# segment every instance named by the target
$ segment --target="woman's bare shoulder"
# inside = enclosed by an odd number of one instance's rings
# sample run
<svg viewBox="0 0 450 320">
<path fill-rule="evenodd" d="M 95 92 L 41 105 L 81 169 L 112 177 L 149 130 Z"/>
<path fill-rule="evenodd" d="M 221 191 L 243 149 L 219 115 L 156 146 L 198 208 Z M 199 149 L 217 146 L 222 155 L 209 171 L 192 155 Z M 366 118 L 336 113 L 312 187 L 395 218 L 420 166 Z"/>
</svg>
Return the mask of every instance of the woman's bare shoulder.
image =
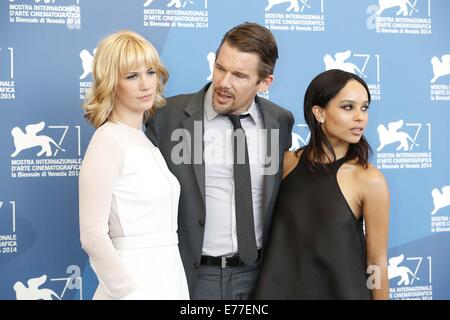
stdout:
<svg viewBox="0 0 450 320">
<path fill-rule="evenodd" d="M 362 187 L 367 190 L 375 190 L 379 188 L 387 188 L 386 180 L 384 176 L 381 171 L 371 164 L 368 164 L 368 168 L 365 168 L 360 165 L 355 165 L 355 173 L 361 186 Z"/>
<path fill-rule="evenodd" d="M 297 165 L 299 161 L 300 157 L 303 152 L 303 150 L 299 150 L 294 152 L 293 151 L 289 151 L 285 152 L 284 156 L 283 171 L 283 178 L 285 178 Z"/>
</svg>

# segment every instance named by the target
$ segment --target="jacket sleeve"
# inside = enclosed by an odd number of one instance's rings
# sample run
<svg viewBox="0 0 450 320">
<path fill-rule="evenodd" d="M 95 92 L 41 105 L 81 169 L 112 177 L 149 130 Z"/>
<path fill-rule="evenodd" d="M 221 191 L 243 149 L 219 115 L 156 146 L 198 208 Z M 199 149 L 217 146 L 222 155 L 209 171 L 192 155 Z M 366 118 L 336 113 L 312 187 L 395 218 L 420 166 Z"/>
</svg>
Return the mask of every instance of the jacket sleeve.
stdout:
<svg viewBox="0 0 450 320">
<path fill-rule="evenodd" d="M 295 120 L 291 112 L 289 110 L 288 113 L 288 124 L 287 139 L 287 143 L 285 147 L 285 151 L 288 151 L 290 148 L 292 144 L 292 131 Z"/>
<path fill-rule="evenodd" d="M 160 144 L 159 137 L 159 131 L 157 119 L 157 115 L 156 114 L 153 118 L 149 119 L 149 120 L 146 124 L 146 128 L 145 133 L 148 138 L 155 146 L 159 148 L 159 142 Z"/>
</svg>

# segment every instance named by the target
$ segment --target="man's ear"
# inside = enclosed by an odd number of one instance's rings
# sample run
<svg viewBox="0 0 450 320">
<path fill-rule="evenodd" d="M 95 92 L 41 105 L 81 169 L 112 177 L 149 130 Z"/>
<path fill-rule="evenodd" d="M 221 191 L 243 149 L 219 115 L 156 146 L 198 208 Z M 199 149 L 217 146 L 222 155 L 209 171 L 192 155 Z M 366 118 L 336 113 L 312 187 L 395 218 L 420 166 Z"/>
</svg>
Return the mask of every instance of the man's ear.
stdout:
<svg viewBox="0 0 450 320">
<path fill-rule="evenodd" d="M 258 84 L 258 92 L 263 92 L 267 91 L 274 79 L 274 76 L 272 75 L 268 75 L 267 77 L 261 80 Z"/>
</svg>

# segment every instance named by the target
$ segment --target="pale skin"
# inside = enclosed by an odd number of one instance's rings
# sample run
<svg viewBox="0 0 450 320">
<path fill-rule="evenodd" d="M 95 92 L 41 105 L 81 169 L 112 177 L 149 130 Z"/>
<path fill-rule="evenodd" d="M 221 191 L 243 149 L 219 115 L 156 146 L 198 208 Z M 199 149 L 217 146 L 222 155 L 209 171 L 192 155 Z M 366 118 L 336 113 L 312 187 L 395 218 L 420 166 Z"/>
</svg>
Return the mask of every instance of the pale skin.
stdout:
<svg viewBox="0 0 450 320">
<path fill-rule="evenodd" d="M 247 111 L 256 95 L 260 92 L 266 91 L 274 79 L 272 74 L 263 79 L 259 79 L 258 72 L 260 57 L 255 53 L 251 53 L 243 52 L 225 42 L 221 47 L 218 55 L 216 59 L 213 71 L 213 81 L 212 85 L 213 91 L 213 107 L 217 113 L 222 114 L 230 113 L 233 114 L 240 114 Z"/>
<path fill-rule="evenodd" d="M 367 256 L 367 266 L 375 266 L 378 273 L 374 276 L 379 280 L 379 287 L 372 288 L 372 298 L 376 300 L 389 299 L 389 286 L 387 270 L 387 254 L 390 198 L 386 181 L 381 172 L 369 164 L 368 168 L 364 168 L 353 159 L 348 161 L 341 166 L 337 174 L 338 184 L 356 219 L 364 215 Z M 333 148 L 337 159 L 344 157 L 350 144 L 358 142 L 368 121 L 368 100 L 365 88 L 358 81 L 352 80 L 327 104 L 326 108 L 314 106 L 312 111 Z M 303 150 L 296 152 L 286 152 L 284 157 L 283 178 L 287 176 L 297 165 Z"/>
<path fill-rule="evenodd" d="M 120 76 L 116 86 L 116 102 L 111 113 L 110 119 L 113 121 L 117 121 L 125 124 L 131 127 L 141 130 L 145 111 L 151 109 L 155 100 L 155 96 L 157 87 L 157 77 L 156 73 L 152 67 L 143 65 L 130 69 L 128 72 Z"/>
</svg>

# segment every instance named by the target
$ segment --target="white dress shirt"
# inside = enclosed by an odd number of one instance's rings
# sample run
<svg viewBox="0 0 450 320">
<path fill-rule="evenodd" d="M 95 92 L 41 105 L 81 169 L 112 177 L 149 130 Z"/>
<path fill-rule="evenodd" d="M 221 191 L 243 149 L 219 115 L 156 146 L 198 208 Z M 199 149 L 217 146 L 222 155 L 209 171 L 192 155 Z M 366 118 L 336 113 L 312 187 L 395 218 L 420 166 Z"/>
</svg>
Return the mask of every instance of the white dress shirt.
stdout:
<svg viewBox="0 0 450 320">
<path fill-rule="evenodd" d="M 212 107 L 212 85 L 205 94 L 204 107 L 204 129 L 205 185 L 206 216 L 204 237 L 202 254 L 210 256 L 230 256 L 238 253 L 234 187 L 232 138 L 233 128 L 231 121 L 226 116 L 218 114 Z M 250 165 L 252 189 L 252 194 L 255 229 L 257 247 L 260 248 L 262 244 L 262 207 L 264 167 L 263 161 L 266 149 L 266 141 L 263 132 L 264 127 L 262 115 L 254 100 L 247 112 L 251 116 L 241 119 L 241 123 L 246 135 Z"/>
</svg>

